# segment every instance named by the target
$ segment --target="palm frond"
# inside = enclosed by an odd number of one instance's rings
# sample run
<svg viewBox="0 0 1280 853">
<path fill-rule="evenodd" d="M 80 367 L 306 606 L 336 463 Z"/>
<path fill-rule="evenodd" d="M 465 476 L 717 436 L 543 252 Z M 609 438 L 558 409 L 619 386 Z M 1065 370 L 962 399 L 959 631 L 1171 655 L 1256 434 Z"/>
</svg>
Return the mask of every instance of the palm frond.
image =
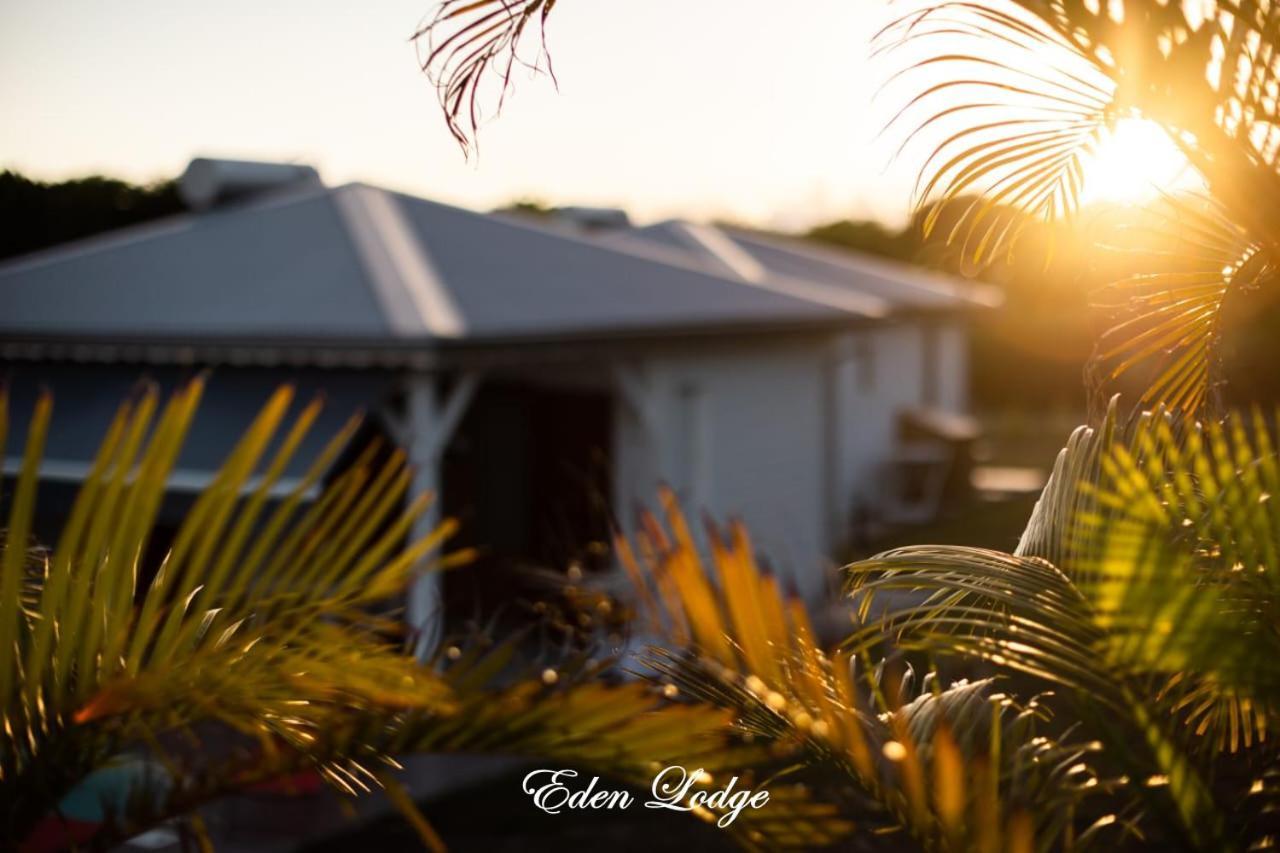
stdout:
<svg viewBox="0 0 1280 853">
<path fill-rule="evenodd" d="M 1194 416 L 1213 409 L 1213 393 L 1222 381 L 1219 351 L 1225 301 L 1233 294 L 1244 294 L 1272 281 L 1276 270 L 1272 246 L 1250 239 L 1210 198 L 1164 196 L 1160 203 L 1141 210 L 1114 211 L 1096 226 L 1111 235 L 1111 247 L 1139 271 L 1100 290 L 1097 305 L 1121 312 L 1122 320 L 1102 335 L 1089 366 L 1090 390 L 1096 399 L 1107 396 L 1116 381 L 1132 371 L 1145 375 L 1139 406 L 1182 411 Z"/>
<path fill-rule="evenodd" d="M 960 246 L 966 263 L 979 264 L 1013 242 L 1031 218 L 1067 215 L 1077 207 L 1085 157 L 1099 141 L 1102 128 L 1120 118 L 1137 114 L 1160 123 L 1209 187 L 1213 204 L 1193 206 L 1165 201 L 1143 215 L 1164 223 L 1163 247 L 1145 253 L 1146 265 L 1111 291 L 1123 295 L 1132 316 L 1112 329 L 1099 345 L 1092 373 L 1098 394 L 1124 373 L 1149 372 L 1148 388 L 1139 402 L 1200 413 L 1218 381 L 1216 351 L 1225 296 L 1272 283 L 1276 233 L 1280 233 L 1280 132 L 1277 127 L 1279 13 L 1268 4 L 1233 1 L 1176 4 L 1142 0 L 1093 3 L 1029 0 L 933 3 L 898 18 L 878 36 L 881 53 L 904 57 L 905 67 L 890 81 L 913 80 L 916 88 L 890 126 L 908 115 L 923 113 L 905 139 L 937 139 L 920 160 L 917 204 L 931 204 L 923 221 L 927 233 L 936 225 L 948 201 L 964 194 L 976 196 L 943 236 Z"/>
<path fill-rule="evenodd" d="M 105 845 L 234 790 L 309 770 L 350 795 L 387 786 L 423 839 L 432 835 L 394 779 L 397 755 L 428 750 L 526 755 L 588 768 L 643 787 L 665 763 L 706 772 L 695 791 L 733 775 L 750 785 L 779 760 L 760 744 L 749 743 L 721 707 L 672 701 L 660 688 L 643 684 L 608 686 L 599 679 L 607 664 L 569 658 L 546 670 L 518 662 L 515 642 L 449 648 L 429 667 L 407 652 L 395 614 L 381 611 L 449 536 L 451 523 L 400 548 L 430 495 L 402 506 L 409 479 L 403 455 L 367 449 L 310 504 L 304 499 L 354 433 L 355 420 L 336 436 L 290 495 L 272 506 L 267 498 L 318 412 L 312 403 L 288 424 L 291 391 L 284 387 L 269 401 L 184 520 L 154 580 L 138 589 L 139 562 L 203 384 L 199 380 L 177 390 L 164 406 L 153 387 L 121 406 L 54 550 L 47 555 L 26 546 L 34 513 L 41 444 L 53 411 L 48 397 L 37 406 L 5 541 L 0 593 L 10 653 L 0 656 L 6 733 L 0 744 L 0 815 L 8 836 L 21 838 L 43 819 L 51 820 L 67 791 L 133 755 L 147 769 L 114 804 L 93 841 Z M 752 849 L 811 848 L 831 842 L 846 829 L 832 805 L 813 799 L 804 787 L 780 781 L 771 785 L 768 808 L 744 811 L 729 828 Z M 719 821 L 723 809 L 699 807 L 697 816 Z"/>
<path fill-rule="evenodd" d="M 430 497 L 400 507 L 409 480 L 401 454 L 376 467 L 367 453 L 307 509 L 302 501 L 355 431 L 354 420 L 329 444 L 291 495 L 272 507 L 267 498 L 317 414 L 318 402 L 304 407 L 291 425 L 286 423 L 293 392 L 286 386 L 272 397 L 188 514 L 153 581 L 139 589 L 140 565 L 165 493 L 166 484 L 202 392 L 199 379 L 177 390 L 164 405 L 151 386 L 121 406 L 79 493 L 38 586 L 23 598 L 41 452 L 54 404 L 46 396 L 36 405 L 22 466 L 10 506 L 0 582 L 0 701 L 7 732 L 0 746 L 0 801 L 7 803 L 4 821 L 16 831 L 48 812 L 68 788 L 124 748 L 161 743 L 173 732 L 197 733 L 210 722 L 253 741 L 304 752 L 335 718 L 372 709 L 450 706 L 449 689 L 435 672 L 421 666 L 386 639 L 393 623 L 368 608 L 402 590 L 448 533 L 447 526 L 403 549 L 397 548 Z"/>
<path fill-rule="evenodd" d="M 926 846 L 961 849 L 974 845 L 1018 849 L 1021 826 L 1042 843 L 1072 830 L 1070 816 L 1099 781 L 1088 771 L 1087 749 L 1051 740 L 1037 731 L 1039 705 L 1033 702 L 1024 707 L 993 691 L 990 681 L 954 683 L 945 687 L 930 674 L 916 693 L 909 687 L 914 678 L 890 668 L 867 666 L 849 653 L 828 653 L 818 645 L 804 606 L 757 566 L 745 528 L 734 523 L 725 536 L 712 525 L 707 532 L 713 562 L 704 564 L 672 495 L 665 492 L 666 524 L 646 515 L 638 548 L 620 538 L 617 550 L 637 589 L 641 621 L 652 634 L 653 646 L 641 658 L 649 674 L 674 692 L 728 710 L 737 728 L 787 754 L 819 796 L 841 805 L 841 815 L 882 832 L 905 830 Z M 1062 776 L 1068 767 L 1081 776 L 1073 781 Z"/>
<path fill-rule="evenodd" d="M 483 117 L 482 99 L 490 97 L 489 87 L 497 87 L 492 96 L 499 109 L 512 83 L 512 75 L 518 67 L 527 67 L 536 72 L 544 69 L 554 79 L 549 57 L 545 49 L 545 26 L 556 0 L 444 0 L 430 19 L 415 32 L 412 38 L 419 47 L 419 65 L 437 89 L 440 104 L 450 132 L 465 152 L 470 150 Z M 531 57 L 522 57 L 521 50 L 529 40 L 536 42 Z"/>
<path fill-rule="evenodd" d="M 947 201 L 967 196 L 973 199 L 950 226 L 945 240 L 961 244 L 966 261 L 979 264 L 1012 244 L 1029 223 L 1073 213 L 1078 206 L 1085 162 L 1114 112 L 1114 82 L 1086 59 L 1073 44 L 1019 9 L 965 2 L 944 2 L 902 15 L 875 36 L 876 53 L 901 65 L 885 85 L 888 92 L 908 83 L 914 92 L 888 123 L 887 131 L 910 121 L 898 151 L 899 156 L 916 140 L 929 147 L 921 157 L 916 192 L 917 206 L 931 205 L 923 221 L 926 236 L 934 229 Z"/>
<path fill-rule="evenodd" d="M 1130 742 L 1118 752 L 1160 780 L 1177 807 L 1188 836 L 1206 844 L 1222 827 L 1206 783 L 1209 766 L 1198 755 L 1261 749 L 1276 726 L 1277 597 L 1274 578 L 1280 520 L 1270 498 L 1280 481 L 1272 422 L 1258 414 L 1206 425 L 1160 410 L 1119 426 L 1114 403 L 1101 427 L 1079 429 L 1059 458 L 1015 555 L 943 545 L 900 549 L 850 567 L 852 589 L 865 615 L 876 601 L 888 601 L 887 611 L 848 638 L 852 653 L 870 652 L 888 639 L 900 647 L 973 657 L 1065 687 L 1105 712 L 1093 716 L 1098 735 L 1113 744 Z M 1134 752 L 1135 739 L 1147 746 Z"/>
</svg>

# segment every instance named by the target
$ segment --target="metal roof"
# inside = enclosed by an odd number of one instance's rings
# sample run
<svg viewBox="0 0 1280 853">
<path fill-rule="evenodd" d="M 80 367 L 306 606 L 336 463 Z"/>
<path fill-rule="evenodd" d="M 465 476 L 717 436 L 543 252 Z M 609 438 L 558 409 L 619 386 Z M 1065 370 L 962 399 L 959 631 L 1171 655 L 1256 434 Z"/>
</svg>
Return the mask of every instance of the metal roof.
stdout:
<svg viewBox="0 0 1280 853">
<path fill-rule="evenodd" d="M 66 245 L 0 264 L 0 338 L 81 339 L 308 342 L 431 342 L 555 337 L 619 331 L 659 333 L 713 327 L 788 325 L 863 319 L 878 315 L 875 303 L 833 303 L 794 292 L 745 285 L 740 279 L 641 245 L 620 247 L 509 217 L 477 213 L 359 184 L 283 192 L 199 214 L 190 214 Z"/>
<path fill-rule="evenodd" d="M 310 191 L 197 214 L 184 215 L 66 245 L 0 265 L 0 335 L 196 338 L 231 336 L 383 336 L 389 329 L 369 286 L 368 275 L 354 251 L 330 192 Z"/>
<path fill-rule="evenodd" d="M 876 256 L 831 248 L 807 241 L 735 227 L 702 225 L 680 220 L 671 220 L 618 232 L 610 239 L 616 243 L 646 241 L 697 259 L 708 268 L 747 280 L 783 288 L 802 289 L 814 298 L 833 300 L 856 296 L 875 306 L 881 314 L 910 310 L 947 310 L 1000 305 L 1001 293 L 998 288 L 956 278 Z"/>
</svg>

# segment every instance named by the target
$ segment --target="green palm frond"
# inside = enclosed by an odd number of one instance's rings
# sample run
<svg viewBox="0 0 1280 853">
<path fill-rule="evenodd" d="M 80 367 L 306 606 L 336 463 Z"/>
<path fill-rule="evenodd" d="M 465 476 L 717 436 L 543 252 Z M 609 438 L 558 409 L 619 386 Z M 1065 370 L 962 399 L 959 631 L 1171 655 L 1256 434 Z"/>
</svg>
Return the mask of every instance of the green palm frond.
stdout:
<svg viewBox="0 0 1280 853">
<path fill-rule="evenodd" d="M 267 498 L 317 414 L 317 403 L 288 420 L 292 392 L 285 387 L 271 398 L 184 520 L 153 581 L 139 587 L 139 569 L 170 471 L 200 398 L 201 381 L 179 388 L 164 405 L 151 387 L 120 408 L 52 552 L 29 546 L 42 446 L 53 408 L 47 396 L 37 405 L 8 517 L 0 595 L 8 653 L 0 656 L 5 733 L 0 742 L 0 799 L 5 837 L 20 838 L 54 815 L 63 796 L 93 774 L 121 773 L 126 785 L 92 841 L 104 845 L 248 786 L 311 771 L 349 795 L 383 787 L 429 846 L 440 843 L 395 777 L 398 755 L 425 750 L 523 755 L 595 770 L 643 788 L 665 764 L 705 770 L 709 782 L 735 776 L 752 785 L 778 765 L 777 755 L 744 735 L 720 706 L 675 701 L 653 684 L 606 685 L 600 678 L 609 661 L 522 662 L 518 638 L 492 646 L 477 642 L 448 648 L 429 666 L 409 654 L 397 616 L 385 608 L 429 558 L 440 568 L 465 556 L 432 557 L 452 530 L 451 523 L 402 546 L 430 496 L 404 504 L 409 477 L 402 454 L 367 449 L 314 500 L 308 495 L 355 432 L 354 420 L 329 444 L 294 491 L 274 504 Z M 846 829 L 833 806 L 786 780 L 770 783 L 768 808 L 744 811 L 729 829 L 751 849 L 811 848 L 831 842 Z M 694 813 L 715 822 L 722 814 L 704 807 Z M 0 405 L 0 434 L 8 422 Z"/>
<path fill-rule="evenodd" d="M 1125 702 L 1115 691 L 1129 679 L 1213 748 L 1234 751 L 1265 742 L 1275 725 L 1276 597 L 1268 567 L 1275 565 L 1278 524 L 1270 500 L 1277 473 L 1270 428 L 1259 416 L 1250 420 L 1250 430 L 1238 419 L 1227 426 L 1193 427 L 1180 432 L 1169 417 L 1146 417 L 1123 442 L 1091 430 L 1082 430 L 1062 457 L 1016 557 L 948 548 L 918 549 L 884 555 L 885 564 L 911 566 L 903 576 L 886 575 L 869 586 L 915 589 L 922 579 L 933 597 L 917 608 L 896 612 L 890 621 L 934 632 L 936 641 L 965 625 L 959 645 L 963 650 L 1095 695 L 1123 709 Z M 988 575 L 982 567 L 1020 560 L 1027 572 L 998 571 Z M 1070 591 L 1070 596 L 1046 600 L 1055 587 Z"/>
<path fill-rule="evenodd" d="M 1280 481 L 1272 422 L 1258 414 L 1206 425 L 1157 411 L 1119 427 L 1114 406 L 1100 428 L 1080 428 L 1061 455 L 1015 555 L 942 545 L 900 549 L 850 567 L 851 579 L 863 613 L 889 596 L 886 613 L 849 637 L 851 652 L 874 650 L 888 637 L 901 648 L 972 657 L 1064 687 L 1102 711 L 1090 717 L 1098 735 L 1129 757 L 1142 776 L 1157 776 L 1179 810 L 1187 837 L 1207 844 L 1222 827 L 1207 785 L 1214 752 L 1267 752 L 1277 721 L 1278 600 L 1274 576 L 1280 549 L 1280 518 L 1270 498 Z"/>
<path fill-rule="evenodd" d="M 1153 417 L 1132 448 L 1120 447 L 1104 460 L 1104 476 L 1099 489 L 1099 510 L 1091 520 L 1105 535 L 1098 551 L 1108 562 L 1097 559 L 1083 567 L 1105 595 L 1103 600 L 1119 620 L 1130 620 L 1133 643 L 1153 647 L 1156 660 L 1184 675 L 1168 688 L 1200 733 L 1212 728 L 1219 744 L 1236 749 L 1242 737 L 1263 740 L 1280 712 L 1280 684 L 1274 665 L 1280 642 L 1274 627 L 1280 614 L 1280 593 L 1273 576 L 1280 559 L 1280 515 L 1270 499 L 1280 479 L 1273 438 L 1273 425 L 1256 412 L 1252 418 L 1233 416 L 1226 421 L 1180 430 L 1171 418 Z M 1113 570 L 1117 555 L 1122 555 L 1123 574 Z M 1214 726 L 1214 715 L 1225 716 L 1226 725 Z"/>
<path fill-rule="evenodd" d="M 447 527 L 399 551 L 399 544 L 426 505 L 424 498 L 400 508 L 409 480 L 401 454 L 375 469 L 367 453 L 308 508 L 301 504 L 356 429 L 354 420 L 334 438 L 293 492 L 272 507 L 267 498 L 319 410 L 314 402 L 288 423 L 292 391 L 284 387 L 270 399 L 186 517 L 153 581 L 139 589 L 140 564 L 165 494 L 165 485 L 203 390 L 198 379 L 175 391 L 163 406 L 155 388 L 147 388 L 119 409 L 52 552 L 42 556 L 43 576 L 37 590 L 29 585 L 30 541 L 42 447 L 54 404 L 47 395 L 35 405 L 22 467 L 9 506 L 0 591 L 0 702 L 7 732 L 0 750 L 0 783 L 7 827 L 15 833 L 50 810 L 69 787 L 122 750 L 160 742 L 176 731 L 200 740 L 199 726 L 212 724 L 280 752 L 306 751 L 334 719 L 371 708 L 449 707 L 449 690 L 442 680 L 385 639 L 392 623 L 369 608 L 400 591 L 449 532 Z"/>
</svg>

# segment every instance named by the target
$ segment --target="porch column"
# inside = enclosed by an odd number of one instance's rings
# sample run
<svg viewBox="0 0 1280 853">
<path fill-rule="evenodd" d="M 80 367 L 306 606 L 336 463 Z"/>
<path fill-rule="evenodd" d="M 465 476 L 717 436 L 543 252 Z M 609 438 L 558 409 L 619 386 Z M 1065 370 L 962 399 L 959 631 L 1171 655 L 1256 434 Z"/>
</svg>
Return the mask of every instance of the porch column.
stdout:
<svg viewBox="0 0 1280 853">
<path fill-rule="evenodd" d="M 467 372 L 460 375 L 456 383 L 442 399 L 436 390 L 436 376 L 419 372 L 410 376 L 407 385 L 407 453 L 413 470 L 410 499 L 426 493 L 434 494 L 430 507 L 415 521 L 410 537 L 412 541 L 420 540 L 438 527 L 442 520 L 441 463 L 443 455 L 480 383 L 479 372 Z M 442 579 L 439 572 L 423 572 L 413 582 L 408 593 L 406 619 L 409 626 L 416 634 L 415 652 L 420 659 L 428 657 L 438 644 L 443 630 Z"/>
</svg>

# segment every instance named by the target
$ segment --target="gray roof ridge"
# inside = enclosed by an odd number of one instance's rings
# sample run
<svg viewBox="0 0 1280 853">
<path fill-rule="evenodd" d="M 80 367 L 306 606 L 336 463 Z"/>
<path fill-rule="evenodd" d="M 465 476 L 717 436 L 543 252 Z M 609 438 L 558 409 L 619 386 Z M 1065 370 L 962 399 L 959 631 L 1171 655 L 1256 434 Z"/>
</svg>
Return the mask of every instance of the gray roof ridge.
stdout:
<svg viewBox="0 0 1280 853">
<path fill-rule="evenodd" d="M 743 239 L 754 240 L 781 250 L 811 255 L 820 260 L 853 270 L 871 271 L 932 292 L 952 296 L 993 308 L 1002 302 L 1002 291 L 996 286 L 985 282 L 968 280 L 907 262 L 863 252 L 826 245 L 794 236 L 763 231 L 743 226 L 719 226 L 731 236 L 740 235 Z"/>
<path fill-rule="evenodd" d="M 710 223 L 699 223 L 679 218 L 670 218 L 626 232 L 619 232 L 619 238 L 647 244 L 677 256 L 687 257 L 690 251 L 703 255 L 741 284 L 769 290 L 776 293 L 874 317 L 883 317 L 890 313 L 891 307 L 887 300 L 814 279 L 785 274 L 770 269 L 732 241 L 732 237 L 721 226 Z M 638 235 L 650 228 L 666 228 L 676 230 L 687 251 L 672 249 Z M 727 257 L 722 253 L 736 251 L 746 257 Z M 714 245 L 718 237 L 730 245 L 723 247 Z M 746 264 L 756 269 L 743 269 Z"/>
<path fill-rule="evenodd" d="M 329 196 L 362 267 L 368 284 L 389 328 L 399 337 L 456 338 L 465 332 L 465 322 L 432 260 L 430 250 L 407 224 L 399 193 L 362 182 L 350 182 L 331 189 Z"/>
<path fill-rule="evenodd" d="M 586 235 L 575 233 L 567 228 L 544 224 L 518 214 L 503 212 L 482 212 L 394 191 L 389 191 L 412 200 L 458 211 L 523 230 L 529 230 L 582 245 L 616 251 L 660 263 L 710 275 L 730 281 L 735 280 L 706 269 L 703 265 L 693 262 L 677 253 L 671 252 L 654 251 L 652 244 L 642 240 L 620 247 L 601 240 L 598 235 Z"/>
</svg>

